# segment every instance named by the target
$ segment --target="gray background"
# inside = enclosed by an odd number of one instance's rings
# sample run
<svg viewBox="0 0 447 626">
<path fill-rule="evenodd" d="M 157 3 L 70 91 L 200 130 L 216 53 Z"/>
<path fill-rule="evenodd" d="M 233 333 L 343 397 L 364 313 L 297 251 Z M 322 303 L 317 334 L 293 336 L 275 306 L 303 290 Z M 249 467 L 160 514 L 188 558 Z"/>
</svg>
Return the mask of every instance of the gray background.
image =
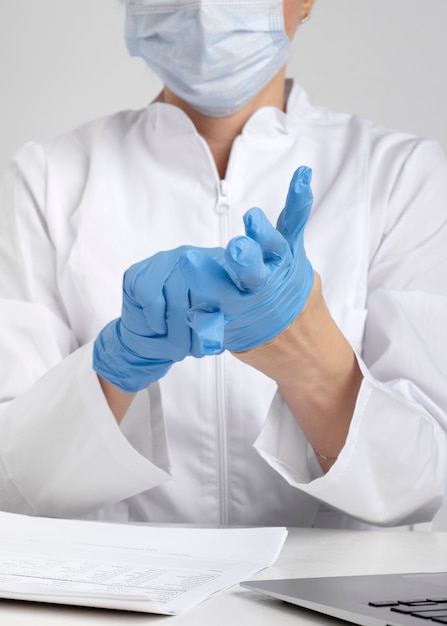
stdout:
<svg viewBox="0 0 447 626">
<path fill-rule="evenodd" d="M 52 137 L 86 121 L 122 108 L 138 108 L 145 105 L 160 89 L 160 83 L 142 61 L 128 56 L 123 39 L 123 7 L 118 0 L 3 0 L 0 5 L 0 171 L 15 151 L 26 140 Z M 444 120 L 447 101 L 447 83 L 445 79 L 447 0 L 317 0 L 312 17 L 298 32 L 288 73 L 302 83 L 314 102 L 340 110 L 355 112 L 391 127 L 438 139 L 447 152 L 447 125 Z"/>
</svg>

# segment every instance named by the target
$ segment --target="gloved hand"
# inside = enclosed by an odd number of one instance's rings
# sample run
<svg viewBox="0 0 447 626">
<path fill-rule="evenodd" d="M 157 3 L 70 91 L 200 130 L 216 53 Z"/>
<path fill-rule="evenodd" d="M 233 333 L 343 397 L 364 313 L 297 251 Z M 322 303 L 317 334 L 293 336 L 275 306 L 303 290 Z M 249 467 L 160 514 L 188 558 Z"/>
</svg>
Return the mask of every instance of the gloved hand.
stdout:
<svg viewBox="0 0 447 626">
<path fill-rule="evenodd" d="M 99 375 L 124 391 L 129 392 L 139 391 L 165 375 L 174 362 L 180 361 L 189 355 L 197 357 L 203 356 L 195 333 L 186 322 L 186 315 L 191 306 L 190 294 L 182 273 L 177 265 L 179 257 L 186 251 L 194 251 L 191 246 L 183 246 L 173 250 L 161 252 L 132 266 L 125 272 L 123 282 L 123 296 L 121 317 L 109 323 L 99 334 L 94 343 L 93 358 L 93 368 Z M 203 249 L 203 254 L 209 254 L 210 258 L 223 259 L 223 249 Z"/>
<path fill-rule="evenodd" d="M 217 354 L 224 348 L 234 352 L 245 351 L 272 339 L 287 327 L 303 309 L 312 288 L 314 276 L 313 269 L 306 256 L 303 244 L 303 230 L 310 214 L 313 198 L 310 186 L 311 170 L 301 166 L 295 173 L 291 181 L 284 209 L 279 216 L 276 230 L 270 223 L 260 209 L 251 209 L 244 217 L 246 236 L 237 237 L 230 241 L 225 252 L 225 262 L 217 261 L 198 249 L 184 251 L 179 260 L 180 268 L 191 291 L 201 303 L 188 312 L 188 323 L 197 334 L 202 354 Z"/>
</svg>

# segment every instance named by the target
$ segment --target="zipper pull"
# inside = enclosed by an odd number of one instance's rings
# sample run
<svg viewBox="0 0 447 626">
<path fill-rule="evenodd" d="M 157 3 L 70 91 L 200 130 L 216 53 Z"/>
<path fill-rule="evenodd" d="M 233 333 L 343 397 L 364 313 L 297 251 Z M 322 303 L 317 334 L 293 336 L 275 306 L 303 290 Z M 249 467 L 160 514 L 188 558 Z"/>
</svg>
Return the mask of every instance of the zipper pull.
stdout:
<svg viewBox="0 0 447 626">
<path fill-rule="evenodd" d="M 218 200 L 216 209 L 217 213 L 222 214 L 228 213 L 230 208 L 229 204 L 228 193 L 228 185 L 227 180 L 223 179 L 219 181 Z"/>
</svg>

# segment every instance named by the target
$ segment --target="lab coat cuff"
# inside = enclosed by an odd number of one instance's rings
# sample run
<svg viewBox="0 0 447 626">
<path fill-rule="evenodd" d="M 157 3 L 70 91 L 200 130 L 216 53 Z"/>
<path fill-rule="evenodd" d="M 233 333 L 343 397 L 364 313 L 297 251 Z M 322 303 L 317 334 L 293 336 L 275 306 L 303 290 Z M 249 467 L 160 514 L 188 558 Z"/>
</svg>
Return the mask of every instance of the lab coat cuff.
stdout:
<svg viewBox="0 0 447 626">
<path fill-rule="evenodd" d="M 323 474 L 314 451 L 308 442 L 304 433 L 295 419 L 279 391 L 277 391 L 272 403 L 264 426 L 255 443 L 255 448 L 268 464 L 281 474 L 290 484 L 301 488 L 305 484 L 321 478 Z M 331 474 L 345 466 L 350 456 L 350 450 L 354 446 L 352 432 L 357 429 L 352 425 L 362 416 L 369 397 L 377 384 L 371 376 L 368 369 L 359 356 L 356 355 L 358 363 L 364 377 L 357 399 L 349 433 L 344 447 L 337 460 L 331 469 Z"/>
<path fill-rule="evenodd" d="M 97 375 L 91 367 L 91 355 L 94 344 L 90 343 L 86 348 L 86 361 L 84 367 L 79 368 L 78 380 L 79 390 L 94 427 L 102 441 L 106 442 L 109 452 L 115 457 L 118 464 L 124 466 L 138 478 L 144 477 L 147 482 L 145 489 L 155 486 L 169 478 L 168 474 L 170 465 L 167 449 L 166 435 L 161 410 L 156 411 L 158 419 L 154 419 L 151 403 L 148 399 L 148 391 L 144 390 L 136 395 L 119 427 L 108 405 L 100 386 Z M 136 423 L 135 414 L 139 419 L 139 424 Z M 142 408 L 144 412 L 138 413 Z"/>
<path fill-rule="evenodd" d="M 254 444 L 255 449 L 265 461 L 292 485 L 299 485 L 307 483 L 321 474 L 321 469 L 309 444 L 302 430 L 294 418 L 280 392 L 278 390 L 274 397 L 264 426 Z"/>
<path fill-rule="evenodd" d="M 315 457 L 303 441 L 304 434 L 290 424 L 295 421 L 284 402 L 276 398 L 263 431 L 256 444 L 263 457 L 292 485 L 336 510 L 341 511 L 361 521 L 382 526 L 391 526 L 429 521 L 441 505 L 447 467 L 447 440 L 441 424 L 432 418 L 422 405 L 409 398 L 398 384 L 385 384 L 376 380 L 359 358 L 359 364 L 364 376 L 360 389 L 346 442 L 335 463 L 325 475 L 315 473 Z"/>
</svg>

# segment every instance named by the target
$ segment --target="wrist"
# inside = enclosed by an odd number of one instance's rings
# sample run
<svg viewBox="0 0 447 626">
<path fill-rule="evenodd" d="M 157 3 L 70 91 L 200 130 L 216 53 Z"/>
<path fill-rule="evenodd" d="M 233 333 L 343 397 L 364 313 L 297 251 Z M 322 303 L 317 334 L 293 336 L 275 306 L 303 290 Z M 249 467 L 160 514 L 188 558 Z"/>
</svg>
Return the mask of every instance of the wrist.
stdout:
<svg viewBox="0 0 447 626">
<path fill-rule="evenodd" d="M 93 368 L 100 378 L 107 381 L 120 390 L 129 394 L 135 393 L 145 388 L 151 383 L 163 377 L 172 365 L 172 361 L 145 357 L 138 355 L 127 347 L 121 339 L 120 326 L 120 318 L 112 321 L 101 330 L 96 339 L 93 346 Z"/>
<path fill-rule="evenodd" d="M 120 424 L 123 418 L 131 404 L 136 394 L 125 392 L 108 381 L 99 375 L 97 375 L 100 386 L 108 405 L 118 424 Z"/>
<path fill-rule="evenodd" d="M 289 405 L 293 404 L 297 412 L 302 414 L 308 412 L 331 415 L 339 404 L 347 407 L 346 398 L 353 410 L 362 378 L 353 349 L 335 323 L 328 310 L 322 294 L 320 278 L 316 272 L 313 287 L 305 307 L 289 326 L 272 340 L 245 352 L 235 353 L 237 358 L 261 371 L 276 382 L 283 396 Z"/>
<path fill-rule="evenodd" d="M 279 384 L 295 384 L 295 370 L 298 366 L 302 373 L 312 364 L 321 348 L 319 345 L 322 340 L 321 333 L 321 325 L 327 323 L 328 314 L 321 292 L 321 281 L 319 275 L 314 271 L 314 282 L 306 303 L 301 311 L 285 329 L 270 340 L 259 345 L 249 350 L 233 353 L 237 358 L 261 371 Z"/>
</svg>

